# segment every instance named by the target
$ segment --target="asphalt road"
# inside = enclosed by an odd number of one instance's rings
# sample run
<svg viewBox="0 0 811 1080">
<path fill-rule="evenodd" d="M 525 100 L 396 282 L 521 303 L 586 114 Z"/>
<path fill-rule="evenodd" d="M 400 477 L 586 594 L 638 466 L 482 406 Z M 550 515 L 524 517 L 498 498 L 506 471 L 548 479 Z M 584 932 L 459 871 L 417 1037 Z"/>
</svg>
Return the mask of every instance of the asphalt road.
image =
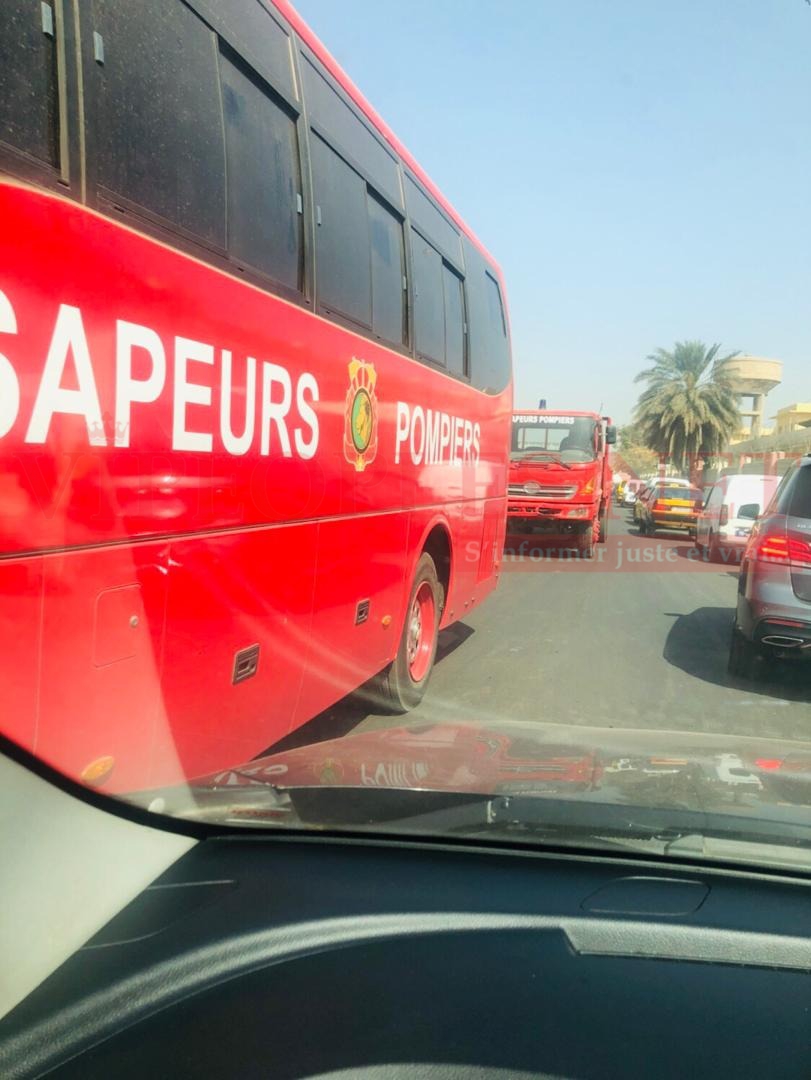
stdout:
<svg viewBox="0 0 811 1080">
<path fill-rule="evenodd" d="M 520 548 L 520 538 L 508 540 L 499 588 L 474 612 L 441 635 L 437 661 L 426 697 L 408 720 L 484 723 L 495 720 L 515 720 L 574 728 L 680 732 L 810 741 L 811 737 L 811 665 L 777 664 L 767 680 L 753 683 L 734 679 L 726 671 L 730 624 L 735 603 L 737 572 L 734 565 L 702 563 L 689 538 L 674 533 L 652 538 L 637 537 L 630 511 L 614 508 L 607 540 L 591 563 L 557 552 L 547 557 L 534 540 Z M 301 729 L 295 741 L 308 742 L 353 732 L 403 724 L 403 718 L 375 715 L 348 699 Z"/>
</svg>

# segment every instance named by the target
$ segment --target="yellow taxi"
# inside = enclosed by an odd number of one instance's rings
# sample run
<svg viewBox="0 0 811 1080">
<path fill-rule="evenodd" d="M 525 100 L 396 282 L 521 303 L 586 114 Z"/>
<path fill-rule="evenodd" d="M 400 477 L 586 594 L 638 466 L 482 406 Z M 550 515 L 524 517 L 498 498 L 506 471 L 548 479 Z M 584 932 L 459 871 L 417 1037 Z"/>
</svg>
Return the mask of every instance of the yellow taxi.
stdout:
<svg viewBox="0 0 811 1080">
<path fill-rule="evenodd" d="M 667 486 L 685 488 L 689 488 L 693 486 L 688 479 L 677 477 L 649 477 L 643 481 L 643 485 L 637 493 L 637 501 L 634 507 L 634 522 L 639 528 L 645 514 L 645 506 L 648 500 L 652 495 L 654 488 L 658 489 Z"/>
<path fill-rule="evenodd" d="M 666 483 L 658 483 L 649 490 L 643 502 L 639 519 L 639 531 L 641 535 L 651 536 L 661 530 L 677 530 L 691 535 L 695 534 L 697 517 L 703 506 L 703 494 L 697 487 Z"/>
</svg>

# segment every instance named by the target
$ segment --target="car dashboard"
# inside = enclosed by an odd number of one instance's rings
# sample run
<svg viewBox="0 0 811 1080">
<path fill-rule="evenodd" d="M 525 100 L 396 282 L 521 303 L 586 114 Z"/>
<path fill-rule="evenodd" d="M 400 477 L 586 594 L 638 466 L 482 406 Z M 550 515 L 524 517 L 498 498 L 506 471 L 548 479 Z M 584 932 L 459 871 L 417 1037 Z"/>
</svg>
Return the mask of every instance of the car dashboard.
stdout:
<svg viewBox="0 0 811 1080">
<path fill-rule="evenodd" d="M 213 836 L 195 845 L 45 980 L 0 1024 L 0 1072 L 4 1077 L 169 1077 L 434 1077 L 807 1076 L 811 1057 L 811 895 L 808 883 L 791 877 L 609 856 L 440 843 L 252 833 Z"/>
</svg>

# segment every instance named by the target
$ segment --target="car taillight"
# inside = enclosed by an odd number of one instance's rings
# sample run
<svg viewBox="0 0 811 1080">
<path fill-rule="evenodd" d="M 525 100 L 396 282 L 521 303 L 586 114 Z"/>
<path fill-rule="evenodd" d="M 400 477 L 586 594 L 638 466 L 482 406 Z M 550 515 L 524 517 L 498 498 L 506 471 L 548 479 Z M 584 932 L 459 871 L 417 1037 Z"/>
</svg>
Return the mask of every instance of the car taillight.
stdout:
<svg viewBox="0 0 811 1080">
<path fill-rule="evenodd" d="M 811 544 L 794 537 L 787 537 L 783 535 L 771 535 L 767 534 L 759 537 L 751 553 L 751 557 L 756 560 L 785 565 L 792 565 L 811 566 Z"/>
<path fill-rule="evenodd" d="M 719 525 L 723 526 L 727 524 L 729 519 L 729 513 L 728 506 L 725 504 L 721 506 L 719 517 Z"/>
<path fill-rule="evenodd" d="M 668 504 L 665 500 L 661 500 L 657 499 L 654 503 L 653 508 L 654 511 L 663 511 L 669 508 Z"/>
<path fill-rule="evenodd" d="M 771 758 L 756 758 L 755 763 L 756 767 L 762 770 L 776 770 L 781 768 L 783 764 L 783 759 Z"/>
</svg>

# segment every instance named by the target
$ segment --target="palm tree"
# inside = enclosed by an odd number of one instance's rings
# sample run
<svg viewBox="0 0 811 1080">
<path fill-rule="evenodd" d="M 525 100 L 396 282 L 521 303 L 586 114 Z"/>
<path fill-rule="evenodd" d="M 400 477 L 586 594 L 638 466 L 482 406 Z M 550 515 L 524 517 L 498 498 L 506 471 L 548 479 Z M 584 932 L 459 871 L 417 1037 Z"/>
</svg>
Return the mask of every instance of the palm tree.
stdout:
<svg viewBox="0 0 811 1080">
<path fill-rule="evenodd" d="M 720 344 L 715 344 L 709 348 L 699 341 L 676 342 L 672 352 L 659 348 L 646 358 L 654 365 L 638 374 L 635 381 L 648 383 L 636 404 L 635 419 L 645 444 L 660 454 L 668 456 L 677 468 L 684 469 L 688 462 L 695 462 L 699 456 L 719 453 L 728 443 L 740 424 L 737 396 L 730 376 L 722 366 L 738 353 L 719 357 Z"/>
</svg>

